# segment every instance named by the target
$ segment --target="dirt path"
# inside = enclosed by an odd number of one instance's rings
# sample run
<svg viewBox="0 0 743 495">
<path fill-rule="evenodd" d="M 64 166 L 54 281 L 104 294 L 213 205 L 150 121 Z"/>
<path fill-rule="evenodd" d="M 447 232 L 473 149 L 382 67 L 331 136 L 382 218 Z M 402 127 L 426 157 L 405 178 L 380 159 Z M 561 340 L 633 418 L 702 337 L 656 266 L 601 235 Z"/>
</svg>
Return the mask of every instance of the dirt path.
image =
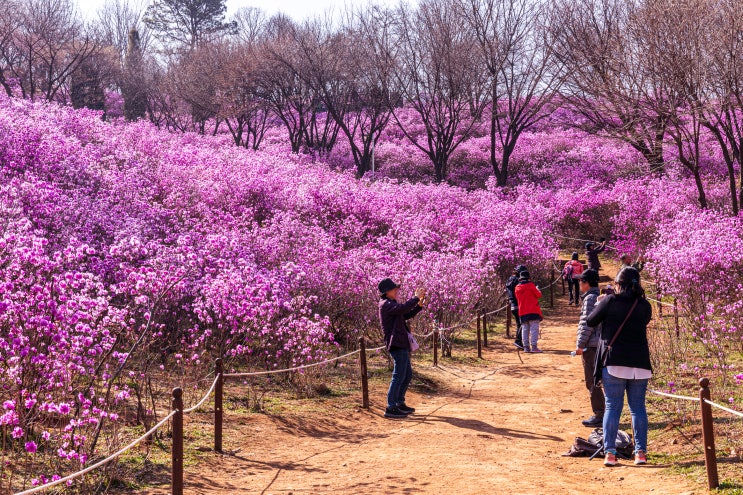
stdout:
<svg viewBox="0 0 743 495">
<path fill-rule="evenodd" d="M 543 326 L 542 355 L 523 355 L 523 365 L 509 341 L 502 337 L 493 338 L 484 358 L 488 366 L 466 367 L 447 364 L 425 373 L 448 385 L 433 397 L 412 393 L 407 400 L 419 413 L 406 420 L 386 420 L 381 417 L 384 392 L 381 383 L 372 390 L 374 402 L 371 411 L 339 409 L 323 414 L 274 416 L 230 414 L 226 421 L 230 429 L 226 448 L 237 450 L 235 455 L 220 456 L 211 454 L 186 473 L 187 494 L 297 494 L 301 493 L 378 494 L 536 494 L 559 493 L 582 494 L 680 494 L 700 490 L 684 478 L 663 474 L 663 466 L 603 468 L 601 461 L 561 457 L 576 436 L 586 436 L 590 431 L 579 423 L 590 411 L 579 359 L 568 356 L 573 348 L 578 309 L 567 307 L 562 296 Z M 148 493 L 165 494 L 166 489 Z"/>
</svg>

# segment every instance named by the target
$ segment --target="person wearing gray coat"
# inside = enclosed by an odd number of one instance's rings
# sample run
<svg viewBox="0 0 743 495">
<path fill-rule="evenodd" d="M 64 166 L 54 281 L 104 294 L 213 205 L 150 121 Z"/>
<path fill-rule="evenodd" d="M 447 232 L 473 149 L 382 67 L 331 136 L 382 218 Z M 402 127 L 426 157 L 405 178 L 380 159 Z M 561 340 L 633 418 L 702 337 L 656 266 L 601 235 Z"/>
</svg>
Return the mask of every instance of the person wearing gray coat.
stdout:
<svg viewBox="0 0 743 495">
<path fill-rule="evenodd" d="M 599 273 L 595 270 L 585 270 L 580 277 L 580 289 L 582 293 L 582 308 L 577 333 L 576 354 L 582 356 L 585 385 L 589 392 L 593 415 L 582 422 L 585 427 L 600 427 L 603 423 L 605 404 L 603 391 L 600 385 L 594 385 L 594 374 L 596 354 L 600 341 L 600 328 L 588 326 L 587 320 L 596 305 L 600 294 L 599 285 Z"/>
</svg>

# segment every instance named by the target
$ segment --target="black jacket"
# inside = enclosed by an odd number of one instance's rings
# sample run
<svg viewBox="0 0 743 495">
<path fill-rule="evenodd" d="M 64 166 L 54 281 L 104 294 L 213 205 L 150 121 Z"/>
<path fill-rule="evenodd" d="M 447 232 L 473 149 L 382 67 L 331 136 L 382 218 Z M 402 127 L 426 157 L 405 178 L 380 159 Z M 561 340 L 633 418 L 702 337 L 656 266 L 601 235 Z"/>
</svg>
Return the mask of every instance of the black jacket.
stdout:
<svg viewBox="0 0 743 495">
<path fill-rule="evenodd" d="M 586 250 L 586 255 L 587 259 L 588 269 L 592 269 L 598 271 L 601 266 L 598 255 L 605 250 L 605 246 L 599 246 L 590 250 Z"/>
<path fill-rule="evenodd" d="M 596 306 L 587 319 L 587 324 L 592 327 L 602 324 L 595 376 L 599 379 L 603 364 L 603 356 L 606 356 L 606 366 L 620 366 L 633 367 L 652 370 L 647 333 L 647 326 L 652 316 L 652 307 L 647 300 L 641 298 L 612 347 L 611 351 L 607 352 L 608 345 L 623 322 L 632 306 L 635 300 L 622 294 L 613 294 L 607 296 Z"/>
<path fill-rule="evenodd" d="M 511 304 L 511 309 L 518 309 L 518 304 L 517 299 L 515 295 L 515 289 L 519 282 L 519 277 L 513 274 L 507 281 L 505 286 L 509 300 Z"/>
<path fill-rule="evenodd" d="M 422 307 L 418 306 L 419 298 L 415 297 L 404 303 L 398 303 L 397 301 L 389 299 L 382 299 L 379 303 L 379 313 L 381 326 L 384 332 L 384 338 L 387 349 L 394 347 L 406 349 L 410 349 L 410 344 L 408 336 L 409 331 L 406 320 L 413 318 L 421 311 Z"/>
</svg>

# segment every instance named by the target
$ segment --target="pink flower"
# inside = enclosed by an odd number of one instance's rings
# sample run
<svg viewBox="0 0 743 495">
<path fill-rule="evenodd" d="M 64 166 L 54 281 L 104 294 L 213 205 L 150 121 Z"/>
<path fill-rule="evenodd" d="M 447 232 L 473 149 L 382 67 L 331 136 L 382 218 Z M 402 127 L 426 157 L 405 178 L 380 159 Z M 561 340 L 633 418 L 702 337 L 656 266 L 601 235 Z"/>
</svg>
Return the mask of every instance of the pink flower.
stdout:
<svg viewBox="0 0 743 495">
<path fill-rule="evenodd" d="M 37 445 L 34 441 L 30 441 L 25 443 L 25 448 L 27 452 L 32 453 L 36 453 L 37 451 Z"/>
<path fill-rule="evenodd" d="M 23 437 L 24 433 L 24 430 L 20 427 L 15 427 L 12 432 L 12 437 L 13 439 L 17 439 Z"/>
</svg>

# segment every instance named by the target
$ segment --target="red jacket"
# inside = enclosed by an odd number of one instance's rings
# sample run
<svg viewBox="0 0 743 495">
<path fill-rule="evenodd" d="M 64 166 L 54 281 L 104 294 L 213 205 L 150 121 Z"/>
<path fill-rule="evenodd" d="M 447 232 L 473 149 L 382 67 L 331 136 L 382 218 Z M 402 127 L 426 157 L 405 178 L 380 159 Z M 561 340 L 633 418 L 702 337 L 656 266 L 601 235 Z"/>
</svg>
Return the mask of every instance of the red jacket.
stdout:
<svg viewBox="0 0 743 495">
<path fill-rule="evenodd" d="M 542 312 L 539 304 L 539 300 L 543 295 L 533 282 L 522 282 L 516 287 L 515 292 L 518 303 L 518 312 L 520 316 L 531 314 L 536 314 L 542 317 Z"/>
<path fill-rule="evenodd" d="M 580 277 L 584 270 L 583 264 L 581 262 L 574 260 L 569 260 L 566 264 L 563 270 L 563 275 L 570 274 L 571 278 L 575 279 Z"/>
</svg>

